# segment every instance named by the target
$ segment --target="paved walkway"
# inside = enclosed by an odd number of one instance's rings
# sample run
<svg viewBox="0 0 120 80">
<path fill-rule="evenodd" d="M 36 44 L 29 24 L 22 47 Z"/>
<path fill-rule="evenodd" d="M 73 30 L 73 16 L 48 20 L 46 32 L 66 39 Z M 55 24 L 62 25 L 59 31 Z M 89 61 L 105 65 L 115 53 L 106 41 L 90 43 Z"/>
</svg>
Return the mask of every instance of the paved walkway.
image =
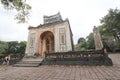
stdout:
<svg viewBox="0 0 120 80">
<path fill-rule="evenodd" d="M 20 67 L 4 66 L 0 66 L 0 80 L 120 80 L 120 54 L 112 54 L 108 55 L 112 58 L 114 65 L 115 66 L 62 66 L 54 65 L 50 66 L 46 65 L 43 65 L 39 67 Z"/>
</svg>

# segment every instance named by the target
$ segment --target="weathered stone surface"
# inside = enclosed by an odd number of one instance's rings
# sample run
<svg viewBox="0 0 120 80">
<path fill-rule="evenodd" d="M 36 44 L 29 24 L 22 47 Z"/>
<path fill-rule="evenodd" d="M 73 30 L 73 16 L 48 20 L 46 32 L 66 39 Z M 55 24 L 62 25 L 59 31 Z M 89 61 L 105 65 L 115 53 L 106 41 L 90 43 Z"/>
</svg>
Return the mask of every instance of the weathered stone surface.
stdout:
<svg viewBox="0 0 120 80">
<path fill-rule="evenodd" d="M 104 54 L 102 50 L 98 51 L 78 51 L 66 52 L 62 52 L 50 53 L 46 54 L 45 59 L 43 62 L 43 64 L 54 65 L 88 65 L 92 66 L 95 65 L 93 66 L 103 65 L 112 66 L 113 65 L 112 61 L 107 54 Z"/>
<path fill-rule="evenodd" d="M 103 44 L 101 38 L 100 33 L 97 27 L 95 25 L 93 31 L 94 37 L 95 49 L 98 50 L 102 50 L 103 48 Z"/>
</svg>

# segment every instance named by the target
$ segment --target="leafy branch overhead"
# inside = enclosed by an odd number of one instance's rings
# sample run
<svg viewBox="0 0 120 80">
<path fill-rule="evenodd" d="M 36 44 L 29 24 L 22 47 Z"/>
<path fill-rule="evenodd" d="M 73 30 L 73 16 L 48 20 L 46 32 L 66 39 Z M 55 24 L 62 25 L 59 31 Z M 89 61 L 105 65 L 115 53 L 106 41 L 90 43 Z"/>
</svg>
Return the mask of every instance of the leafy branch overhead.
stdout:
<svg viewBox="0 0 120 80">
<path fill-rule="evenodd" d="M 25 0 L 1 0 L 1 4 L 3 4 L 4 8 L 10 10 L 16 9 L 15 10 L 17 11 L 17 15 L 15 15 L 15 19 L 18 20 L 18 23 L 24 23 L 28 21 L 26 20 L 28 20 L 31 9 L 31 6 L 25 2 L 27 1 Z"/>
</svg>

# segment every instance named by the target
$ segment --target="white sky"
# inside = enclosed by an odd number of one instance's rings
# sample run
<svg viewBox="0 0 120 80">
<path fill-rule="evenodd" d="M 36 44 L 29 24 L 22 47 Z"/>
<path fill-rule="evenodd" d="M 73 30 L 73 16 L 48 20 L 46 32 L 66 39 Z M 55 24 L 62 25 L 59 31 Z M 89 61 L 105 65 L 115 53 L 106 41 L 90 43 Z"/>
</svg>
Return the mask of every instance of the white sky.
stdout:
<svg viewBox="0 0 120 80">
<path fill-rule="evenodd" d="M 32 10 L 31 14 L 30 19 L 28 22 L 28 24 L 17 24 L 15 20 L 14 21 L 14 16 L 15 12 L 11 11 L 4 10 L 3 6 L 0 3 L 0 40 L 7 41 L 23 41 L 23 40 L 27 41 L 28 33 L 28 26 L 31 25 L 36 27 L 37 25 L 42 24 L 43 24 L 43 16 L 46 15 L 53 15 L 59 12 L 60 12 L 61 16 L 62 16 L 63 20 L 67 18 L 69 19 L 71 27 L 73 34 L 74 43 L 77 43 L 78 38 L 82 37 L 86 38 L 92 30 L 94 25 L 97 26 L 100 24 L 100 19 L 107 14 L 109 9 L 111 8 L 115 9 L 116 8 L 120 9 L 120 0 L 27 0 L 30 5 L 32 6 Z"/>
</svg>

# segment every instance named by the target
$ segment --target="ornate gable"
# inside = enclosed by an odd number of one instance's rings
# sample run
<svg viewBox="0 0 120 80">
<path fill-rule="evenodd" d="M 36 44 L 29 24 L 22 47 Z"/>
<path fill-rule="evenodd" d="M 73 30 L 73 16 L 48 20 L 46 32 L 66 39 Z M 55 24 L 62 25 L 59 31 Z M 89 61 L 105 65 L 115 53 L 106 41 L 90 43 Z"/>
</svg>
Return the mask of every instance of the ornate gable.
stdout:
<svg viewBox="0 0 120 80">
<path fill-rule="evenodd" d="M 59 12 L 57 14 L 50 16 L 44 16 L 44 24 L 52 23 L 55 22 L 59 22 L 63 21 L 61 16 Z"/>
</svg>

